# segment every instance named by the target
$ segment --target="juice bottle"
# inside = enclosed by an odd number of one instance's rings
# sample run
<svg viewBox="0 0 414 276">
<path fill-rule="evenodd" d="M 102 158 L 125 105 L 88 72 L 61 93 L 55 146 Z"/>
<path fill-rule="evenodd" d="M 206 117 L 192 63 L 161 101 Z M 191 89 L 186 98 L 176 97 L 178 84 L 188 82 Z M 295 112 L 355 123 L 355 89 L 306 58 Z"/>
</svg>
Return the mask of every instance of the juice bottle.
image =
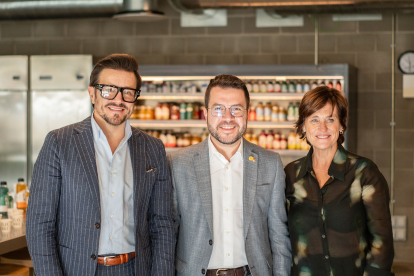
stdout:
<svg viewBox="0 0 414 276">
<path fill-rule="evenodd" d="M 192 117 L 195 121 L 196 120 L 200 119 L 199 115 L 200 113 L 200 108 L 198 104 L 194 104 Z"/>
<path fill-rule="evenodd" d="M 266 148 L 266 144 L 267 140 L 266 138 L 267 138 L 264 130 L 262 130 L 261 134 L 259 136 L 258 141 L 258 145 L 264 148 Z"/>
<path fill-rule="evenodd" d="M 281 87 L 280 82 L 275 82 L 274 85 L 274 92 L 276 92 L 280 93 L 281 91 Z"/>
<path fill-rule="evenodd" d="M 296 84 L 296 92 L 298 93 L 302 93 L 303 91 L 303 87 L 300 81 L 299 80 Z"/>
<path fill-rule="evenodd" d="M 287 143 L 288 149 L 292 150 L 295 149 L 296 149 L 296 135 L 292 132 L 290 132 L 288 137 L 288 141 Z"/>
<path fill-rule="evenodd" d="M 24 211 L 25 214 L 27 207 L 27 186 L 25 183 L 23 178 L 20 178 L 19 177 L 18 182 L 16 185 L 16 207 L 19 209 L 25 210 Z"/>
<path fill-rule="evenodd" d="M 146 108 L 145 106 L 141 106 L 139 111 L 138 118 L 140 120 L 145 120 L 146 118 Z"/>
<path fill-rule="evenodd" d="M 259 121 L 263 121 L 264 119 L 264 108 L 262 103 L 260 101 L 258 105 L 256 108 L 256 120 Z"/>
<path fill-rule="evenodd" d="M 273 106 L 272 108 L 271 119 L 272 122 L 278 122 L 279 120 L 278 118 L 279 116 L 278 112 L 279 114 L 278 108 L 277 106 Z"/>
<path fill-rule="evenodd" d="M 313 89 L 319 86 L 318 85 L 318 84 L 316 80 L 314 81 L 313 81 L 311 85 L 311 89 Z"/>
<path fill-rule="evenodd" d="M 139 110 L 139 106 L 135 105 L 134 108 L 133 112 L 131 116 L 131 119 L 138 119 Z"/>
<path fill-rule="evenodd" d="M 285 111 L 283 107 L 279 107 L 279 122 L 283 122 L 286 121 L 287 117 L 286 111 Z"/>
<path fill-rule="evenodd" d="M 266 93 L 267 91 L 267 83 L 265 82 L 259 81 L 259 88 L 261 93 Z"/>
<path fill-rule="evenodd" d="M 295 148 L 300 150 L 302 145 L 301 146 L 302 140 L 303 139 L 301 139 L 299 134 L 294 135 L 296 136 L 296 144 L 295 142 L 296 146 L 297 147 Z"/>
<path fill-rule="evenodd" d="M 258 93 L 259 91 L 259 84 L 257 82 L 253 82 L 252 85 L 252 92 L 254 93 Z"/>
<path fill-rule="evenodd" d="M 184 135 L 183 142 L 183 147 L 187 147 L 191 145 L 190 133 L 189 135 L 189 133 L 185 133 Z"/>
<path fill-rule="evenodd" d="M 248 120 L 251 121 L 256 121 L 256 112 L 254 108 L 252 108 L 251 110 L 250 108 Z"/>
<path fill-rule="evenodd" d="M 165 134 L 165 133 L 164 129 L 161 133 L 159 138 L 163 143 L 166 148 L 167 145 L 167 138 Z"/>
<path fill-rule="evenodd" d="M 273 149 L 280 149 L 280 136 L 279 134 L 275 134 L 274 136 L 273 143 Z"/>
<path fill-rule="evenodd" d="M 288 107 L 287 116 L 287 120 L 290 121 L 294 121 L 295 119 L 295 108 L 292 102 L 290 102 Z"/>
<path fill-rule="evenodd" d="M 181 135 L 177 135 L 176 143 L 176 147 L 183 147 L 183 139 Z"/>
<path fill-rule="evenodd" d="M 284 134 L 281 135 L 280 144 L 280 149 L 287 149 L 287 140 Z"/>
<path fill-rule="evenodd" d="M 258 145 L 258 139 L 256 134 L 252 134 L 251 143 L 257 145 Z"/>
<path fill-rule="evenodd" d="M 2 181 L 0 184 L 0 214 L 1 214 L 3 219 L 7 219 L 8 218 L 8 214 L 7 211 L 9 207 L 9 198 L 8 194 L 9 190 L 7 187 L 7 183 L 6 181 Z"/>
<path fill-rule="evenodd" d="M 271 119 L 272 107 L 270 102 L 268 102 L 264 108 L 264 121 L 271 121 Z"/>
<path fill-rule="evenodd" d="M 186 119 L 188 120 L 192 120 L 193 118 L 193 107 L 192 103 L 188 103 L 186 107 Z"/>
<path fill-rule="evenodd" d="M 266 141 L 266 148 L 268 149 L 272 149 L 273 145 L 274 136 L 273 131 L 271 131 L 267 134 Z"/>
<path fill-rule="evenodd" d="M 289 93 L 295 93 L 296 91 L 296 89 L 294 81 L 292 81 L 294 80 L 290 81 L 288 85 L 288 89 Z"/>
<path fill-rule="evenodd" d="M 342 91 L 342 86 L 340 81 L 338 80 L 335 85 L 335 89 L 339 90 L 337 91 Z"/>
<path fill-rule="evenodd" d="M 285 80 L 283 83 L 282 81 L 281 90 L 282 93 L 287 93 L 288 91 L 288 85 Z"/>
<path fill-rule="evenodd" d="M 163 119 L 162 109 L 162 105 L 160 102 L 155 109 L 155 118 L 156 120 L 160 120 Z"/>
<path fill-rule="evenodd" d="M 327 81 L 327 85 L 329 88 L 333 88 L 333 82 L 330 80 L 331 81 Z"/>
<path fill-rule="evenodd" d="M 304 93 L 310 90 L 310 85 L 308 81 L 307 80 L 303 86 L 303 91 Z"/>
<path fill-rule="evenodd" d="M 249 142 L 251 142 L 251 138 L 252 138 L 250 133 L 246 132 L 244 135 L 244 138 Z"/>
<path fill-rule="evenodd" d="M 171 120 L 179 120 L 180 118 L 179 106 L 175 105 L 173 105 L 172 108 L 171 116 Z"/>
<path fill-rule="evenodd" d="M 267 92 L 271 92 L 269 93 L 275 92 L 274 89 L 274 85 L 272 81 L 267 81 Z"/>
<path fill-rule="evenodd" d="M 199 112 L 199 119 L 201 120 L 205 120 L 206 119 L 204 113 L 204 111 L 205 107 L 203 106 L 201 106 Z"/>
<path fill-rule="evenodd" d="M 251 82 L 246 82 L 246 87 L 248 91 L 248 92 L 252 92 L 252 86 Z"/>
<path fill-rule="evenodd" d="M 147 106 L 145 115 L 145 119 L 148 120 L 153 120 L 154 118 L 154 111 L 152 107 L 151 106 Z"/>
<path fill-rule="evenodd" d="M 161 119 L 164 120 L 168 120 L 170 117 L 170 108 L 168 104 L 166 103 L 164 103 L 161 108 Z"/>
<path fill-rule="evenodd" d="M 295 106 L 294 107 L 294 119 L 296 122 L 299 118 L 299 110 L 300 102 L 296 102 Z"/>
<path fill-rule="evenodd" d="M 186 103 L 181 103 L 179 109 L 180 114 L 180 118 L 181 120 L 185 120 L 186 118 Z"/>
</svg>

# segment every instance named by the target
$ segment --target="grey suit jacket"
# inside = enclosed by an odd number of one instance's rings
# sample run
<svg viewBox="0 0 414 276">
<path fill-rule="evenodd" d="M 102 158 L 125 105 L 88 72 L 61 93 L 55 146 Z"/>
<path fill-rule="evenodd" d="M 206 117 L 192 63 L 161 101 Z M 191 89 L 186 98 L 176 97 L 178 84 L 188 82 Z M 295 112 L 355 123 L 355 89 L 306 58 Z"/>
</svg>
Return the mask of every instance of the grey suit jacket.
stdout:
<svg viewBox="0 0 414 276">
<path fill-rule="evenodd" d="M 291 264 L 291 247 L 288 234 L 285 193 L 285 176 L 279 154 L 269 151 L 244 140 L 243 159 L 243 211 L 245 246 L 248 264 L 254 276 L 289 275 Z M 213 223 L 212 194 L 210 176 L 208 141 L 206 140 L 199 144 L 171 153 L 167 157 L 173 184 L 173 202 L 176 225 L 177 241 L 175 267 L 179 276 L 188 276 L 203 275 L 207 269 L 214 244 Z M 256 161 L 248 160 L 251 155 Z"/>
<path fill-rule="evenodd" d="M 95 275 L 98 253 L 101 217 L 99 187 L 91 122 L 89 117 L 83 121 L 48 133 L 35 165 L 30 191 L 26 230 L 28 247 L 32 258 L 36 275 L 42 276 L 47 275 L 55 276 L 62 275 Z M 175 241 L 173 217 L 171 208 L 172 190 L 165 154 L 165 150 L 161 141 L 132 127 L 132 135 L 128 141 L 133 170 L 134 192 L 135 249 L 136 255 L 136 275 L 174 275 L 174 253 Z"/>
</svg>

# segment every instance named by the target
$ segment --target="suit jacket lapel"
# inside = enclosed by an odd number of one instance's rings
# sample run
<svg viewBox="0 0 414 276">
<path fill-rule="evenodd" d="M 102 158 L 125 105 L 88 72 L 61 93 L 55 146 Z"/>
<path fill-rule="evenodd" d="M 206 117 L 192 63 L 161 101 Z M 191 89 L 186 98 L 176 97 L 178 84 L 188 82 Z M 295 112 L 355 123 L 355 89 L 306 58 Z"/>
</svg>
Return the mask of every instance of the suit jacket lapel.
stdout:
<svg viewBox="0 0 414 276">
<path fill-rule="evenodd" d="M 244 230 L 244 234 L 246 238 L 249 227 L 251 221 L 256 192 L 257 179 L 258 167 L 258 153 L 253 152 L 251 144 L 243 138 L 243 174 L 243 212 Z"/>
<path fill-rule="evenodd" d="M 137 227 L 138 219 L 138 215 L 140 209 L 141 211 L 143 200 L 141 199 L 145 196 L 143 193 L 144 190 L 143 185 L 145 184 L 146 162 L 145 143 L 144 139 L 140 139 L 140 130 L 132 127 L 132 134 L 128 141 L 129 148 L 131 161 L 133 172 L 133 179 L 134 201 L 134 218 L 135 224 Z"/>
<path fill-rule="evenodd" d="M 208 142 L 207 137 L 204 141 L 197 145 L 193 159 L 194 167 L 196 174 L 198 182 L 200 194 L 205 214 L 209 227 L 211 234 L 213 234 L 213 218 L 212 195 L 211 183 L 210 172 L 210 164 L 209 155 Z"/>
<path fill-rule="evenodd" d="M 91 123 L 91 117 L 88 117 L 74 128 L 76 132 L 73 137 L 76 147 L 79 156 L 84 169 L 85 173 L 87 177 L 87 184 L 93 200 L 92 200 L 96 210 L 98 210 L 100 216 L 101 211 L 100 204 L 99 182 L 98 178 L 96 162 L 93 135 Z"/>
</svg>

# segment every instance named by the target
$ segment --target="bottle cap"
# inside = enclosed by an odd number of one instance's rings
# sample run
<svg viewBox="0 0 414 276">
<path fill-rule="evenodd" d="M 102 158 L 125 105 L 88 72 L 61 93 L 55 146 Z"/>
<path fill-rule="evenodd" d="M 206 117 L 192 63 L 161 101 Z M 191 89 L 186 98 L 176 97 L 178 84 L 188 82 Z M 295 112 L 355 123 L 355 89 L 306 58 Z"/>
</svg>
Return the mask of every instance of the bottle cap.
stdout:
<svg viewBox="0 0 414 276">
<path fill-rule="evenodd" d="M 24 178 L 18 178 L 18 182 L 24 182 Z"/>
</svg>

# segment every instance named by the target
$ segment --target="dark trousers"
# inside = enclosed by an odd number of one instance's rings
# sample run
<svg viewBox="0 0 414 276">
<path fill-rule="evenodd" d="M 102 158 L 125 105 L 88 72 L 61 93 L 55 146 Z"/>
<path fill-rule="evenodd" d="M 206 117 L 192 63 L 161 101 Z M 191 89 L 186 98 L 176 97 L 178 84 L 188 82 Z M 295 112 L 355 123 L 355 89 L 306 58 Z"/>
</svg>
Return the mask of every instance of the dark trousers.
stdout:
<svg viewBox="0 0 414 276">
<path fill-rule="evenodd" d="M 106 266 L 102 264 L 97 264 L 97 268 L 96 271 L 95 276 L 135 276 L 135 258 L 133 258 L 133 259 L 123 264 L 111 266 Z"/>
</svg>

